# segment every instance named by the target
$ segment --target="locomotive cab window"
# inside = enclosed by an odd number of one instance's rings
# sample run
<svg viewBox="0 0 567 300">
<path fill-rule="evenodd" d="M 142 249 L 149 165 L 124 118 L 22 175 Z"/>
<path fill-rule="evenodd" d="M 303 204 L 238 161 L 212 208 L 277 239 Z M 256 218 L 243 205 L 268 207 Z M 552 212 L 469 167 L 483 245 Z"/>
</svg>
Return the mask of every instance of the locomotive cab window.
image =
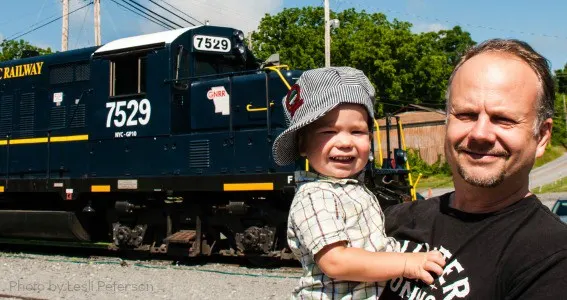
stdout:
<svg viewBox="0 0 567 300">
<path fill-rule="evenodd" d="M 111 79 L 110 96 L 118 96 L 136 94 L 141 94 L 146 92 L 146 57 L 138 57 L 121 57 L 111 61 Z"/>
<path fill-rule="evenodd" d="M 232 72 L 236 72 L 246 70 L 245 63 L 241 60 L 232 55 L 224 55 L 204 53 L 195 53 L 195 76 L 201 76 L 219 74 Z"/>
</svg>

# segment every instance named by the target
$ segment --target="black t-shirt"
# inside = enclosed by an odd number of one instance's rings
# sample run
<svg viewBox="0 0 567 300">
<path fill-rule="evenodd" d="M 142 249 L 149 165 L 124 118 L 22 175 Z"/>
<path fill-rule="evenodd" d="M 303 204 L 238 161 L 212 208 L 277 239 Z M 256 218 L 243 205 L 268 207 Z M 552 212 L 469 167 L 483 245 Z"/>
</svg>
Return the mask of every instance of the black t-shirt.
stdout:
<svg viewBox="0 0 567 300">
<path fill-rule="evenodd" d="M 420 281 L 399 278 L 389 281 L 380 299 L 418 299 L 422 300 L 447 299 L 567 299 L 567 226 L 534 196 L 529 196 L 498 212 L 477 214 L 466 213 L 449 207 L 452 192 L 438 197 L 393 206 L 386 210 L 386 233 L 401 241 L 403 251 L 408 252 L 435 250 L 441 251 L 447 259 L 443 275 L 438 277 L 432 285 L 428 286 Z"/>
</svg>

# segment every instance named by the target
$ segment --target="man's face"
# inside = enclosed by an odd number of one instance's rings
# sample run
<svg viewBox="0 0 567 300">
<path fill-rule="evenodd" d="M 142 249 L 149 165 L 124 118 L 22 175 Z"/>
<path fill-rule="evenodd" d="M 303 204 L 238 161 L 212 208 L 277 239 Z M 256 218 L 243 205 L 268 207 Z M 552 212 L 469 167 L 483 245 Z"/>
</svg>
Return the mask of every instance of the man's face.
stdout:
<svg viewBox="0 0 567 300">
<path fill-rule="evenodd" d="M 551 120 L 547 119 L 538 137 L 534 136 L 533 127 L 537 117 L 535 108 L 540 88 L 540 84 L 537 75 L 527 64 L 514 56 L 492 52 L 480 54 L 465 62 L 457 72 L 452 82 L 445 143 L 446 156 L 453 172 L 455 181 L 463 181 L 472 186 L 488 188 L 497 186 L 503 182 L 512 182 L 519 185 L 526 185 L 535 158 L 542 155 L 549 137 L 551 126 Z"/>
<path fill-rule="evenodd" d="M 322 175 L 338 178 L 347 178 L 361 171 L 365 166 L 369 158 L 370 146 L 370 138 L 368 126 L 368 115 L 366 110 L 363 106 L 355 104 L 342 104 L 328 113 L 323 117 L 312 124 L 306 129 L 305 135 L 301 137 L 301 141 L 302 155 L 306 155 L 312 168 Z"/>
</svg>

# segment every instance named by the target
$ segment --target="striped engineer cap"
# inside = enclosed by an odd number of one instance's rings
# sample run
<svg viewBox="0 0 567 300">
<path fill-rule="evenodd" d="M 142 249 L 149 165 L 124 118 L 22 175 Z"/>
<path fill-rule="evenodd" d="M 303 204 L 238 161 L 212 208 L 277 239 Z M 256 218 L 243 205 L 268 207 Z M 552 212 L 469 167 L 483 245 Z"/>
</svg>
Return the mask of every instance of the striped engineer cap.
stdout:
<svg viewBox="0 0 567 300">
<path fill-rule="evenodd" d="M 275 162 L 280 166 L 292 164 L 300 156 L 297 144 L 297 132 L 307 125 L 313 123 L 340 104 L 347 103 L 361 104 L 367 109 L 369 116 L 373 118 L 375 90 L 370 82 L 363 72 L 357 69 L 349 67 L 331 67 L 310 70 L 303 73 L 298 80 L 291 88 L 282 101 L 289 127 L 275 139 L 272 150 Z"/>
</svg>

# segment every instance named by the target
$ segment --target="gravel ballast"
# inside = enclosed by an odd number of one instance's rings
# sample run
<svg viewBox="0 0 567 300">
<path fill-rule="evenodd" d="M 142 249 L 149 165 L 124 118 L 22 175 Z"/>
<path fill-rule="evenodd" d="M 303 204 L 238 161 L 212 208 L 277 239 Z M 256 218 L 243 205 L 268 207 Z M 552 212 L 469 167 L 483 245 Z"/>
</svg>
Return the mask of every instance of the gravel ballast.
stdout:
<svg viewBox="0 0 567 300">
<path fill-rule="evenodd" d="M 0 282 L 0 294 L 47 299 L 116 299 L 120 298 L 131 299 L 287 299 L 290 292 L 296 284 L 300 275 L 300 269 L 290 267 L 275 269 L 254 269 L 226 264 L 209 264 L 197 266 L 177 266 L 170 264 L 157 264 L 150 262 L 122 261 L 117 258 L 108 258 L 104 260 L 92 260 L 85 258 L 78 258 L 48 255 L 0 253 L 0 272 L 3 276 Z"/>
</svg>

